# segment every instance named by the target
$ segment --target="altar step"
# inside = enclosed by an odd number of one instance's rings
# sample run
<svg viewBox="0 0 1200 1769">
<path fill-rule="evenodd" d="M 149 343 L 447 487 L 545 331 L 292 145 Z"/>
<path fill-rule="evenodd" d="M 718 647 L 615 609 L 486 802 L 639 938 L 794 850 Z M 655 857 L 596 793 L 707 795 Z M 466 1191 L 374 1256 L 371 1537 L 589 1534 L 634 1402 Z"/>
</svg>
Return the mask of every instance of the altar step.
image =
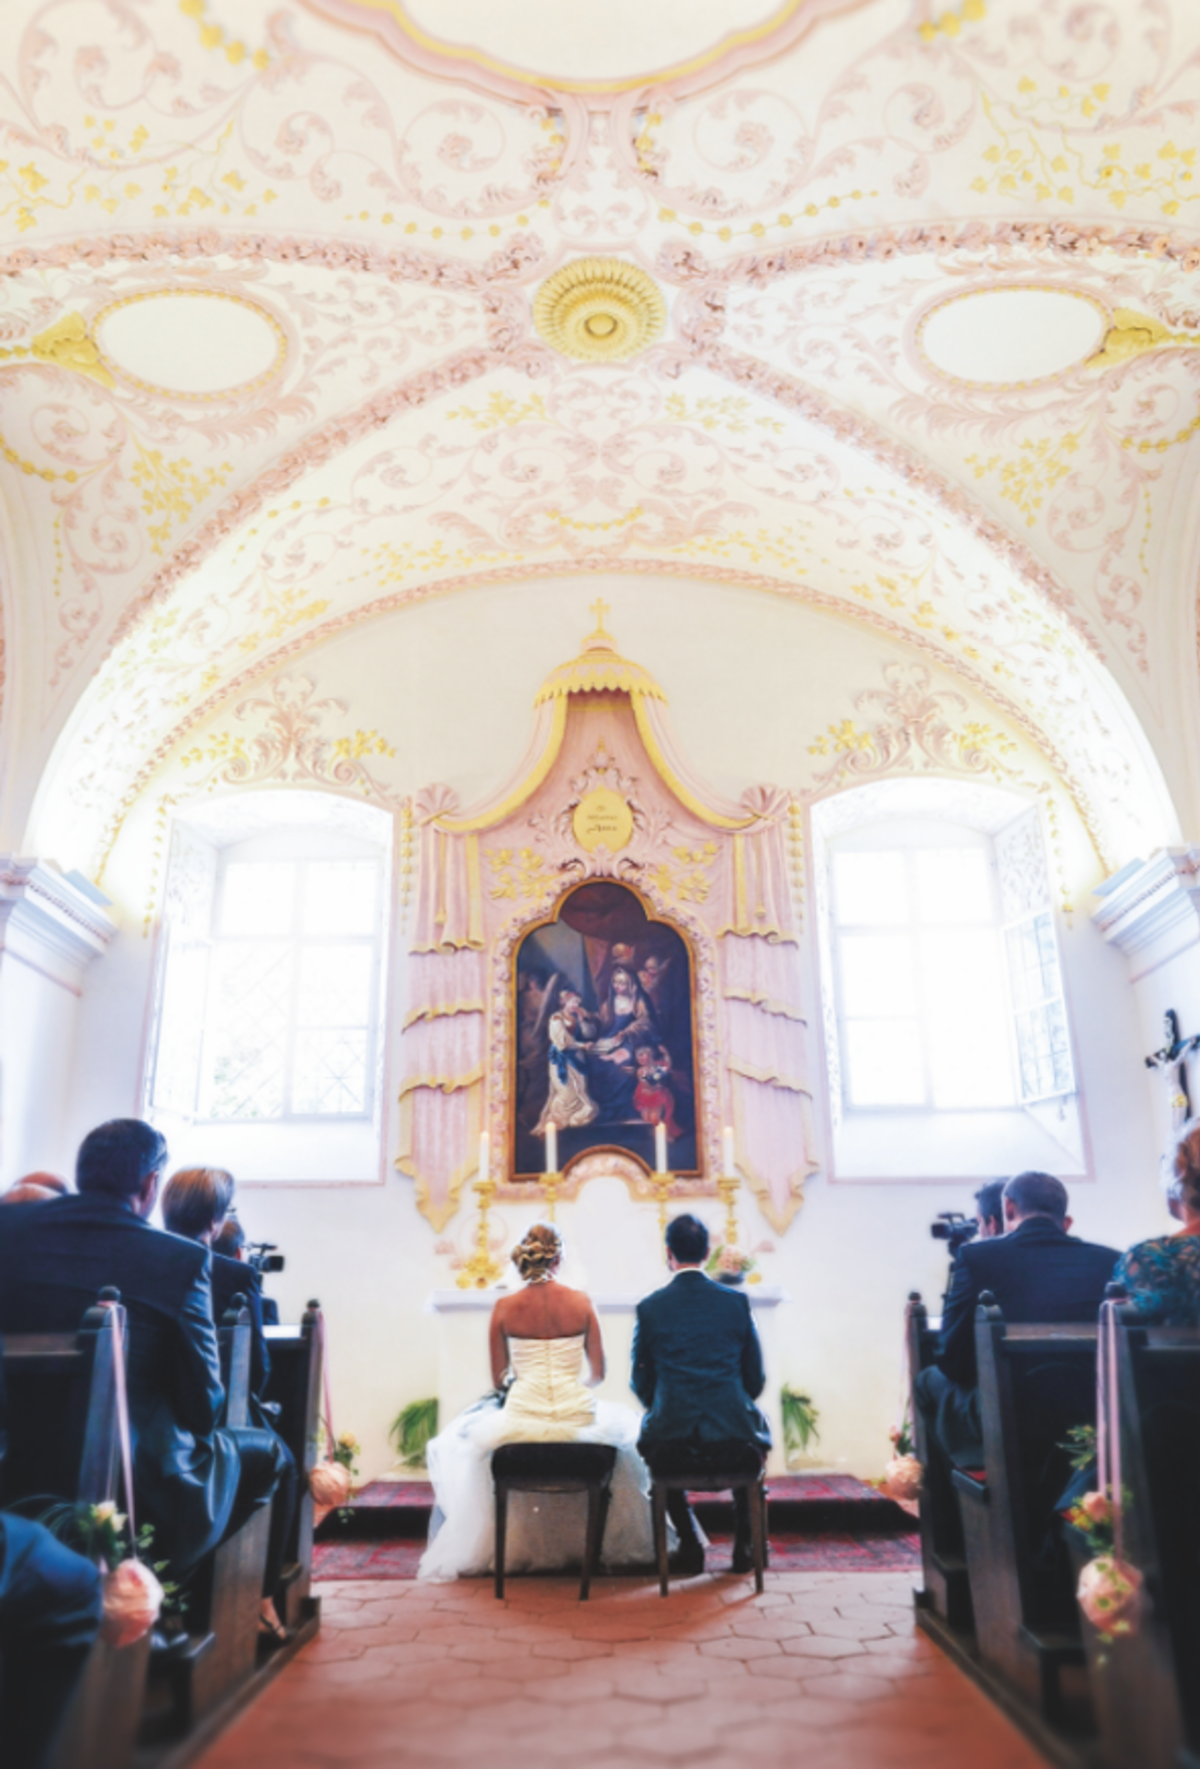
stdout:
<svg viewBox="0 0 1200 1769">
<path fill-rule="evenodd" d="M 915 1526 L 910 1515 L 899 1505 L 856 1477 L 839 1474 L 805 1474 L 768 1477 L 768 1529 L 773 1538 L 833 1534 L 863 1536 L 911 1534 Z M 432 1487 L 427 1480 L 383 1480 L 366 1483 L 345 1507 L 324 1517 L 316 1532 L 318 1542 L 426 1539 L 432 1506 Z M 701 1524 L 710 1535 L 721 1536 L 732 1533 L 732 1504 L 727 1496 L 698 1494 L 693 1502 Z"/>
</svg>

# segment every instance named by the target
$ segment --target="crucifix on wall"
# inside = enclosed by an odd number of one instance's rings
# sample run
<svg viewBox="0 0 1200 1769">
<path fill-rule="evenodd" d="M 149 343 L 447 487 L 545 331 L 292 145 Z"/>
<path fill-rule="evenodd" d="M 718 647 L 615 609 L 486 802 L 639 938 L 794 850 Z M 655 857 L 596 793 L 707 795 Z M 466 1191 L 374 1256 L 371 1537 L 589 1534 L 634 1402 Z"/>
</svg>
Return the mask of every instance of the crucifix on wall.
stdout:
<svg viewBox="0 0 1200 1769">
<path fill-rule="evenodd" d="M 1174 1009 L 1168 1009 L 1164 1016 L 1164 1030 L 1167 1041 L 1163 1048 L 1144 1059 L 1147 1068 L 1157 1069 L 1164 1073 L 1171 1085 L 1170 1102 L 1173 1128 L 1191 1118 L 1192 1110 L 1187 1071 L 1187 1057 L 1200 1047 L 1200 1035 L 1185 1037 L 1180 1034 L 1178 1016 Z"/>
</svg>

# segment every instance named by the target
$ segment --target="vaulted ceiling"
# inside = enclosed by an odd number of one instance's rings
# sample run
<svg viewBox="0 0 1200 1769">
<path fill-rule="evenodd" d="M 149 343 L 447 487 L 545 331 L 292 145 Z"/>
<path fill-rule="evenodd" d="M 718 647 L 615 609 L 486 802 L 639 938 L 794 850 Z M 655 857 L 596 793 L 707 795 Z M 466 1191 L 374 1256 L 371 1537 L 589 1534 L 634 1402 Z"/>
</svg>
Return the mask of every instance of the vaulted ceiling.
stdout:
<svg viewBox="0 0 1200 1769">
<path fill-rule="evenodd" d="M 344 630 L 456 588 L 596 570 L 730 582 L 835 612 L 952 674 L 1033 740 L 1072 792 L 1108 864 L 1171 839 L 1200 819 L 1195 600 L 1200 544 L 1195 487 L 1200 438 L 1200 9 L 1188 0 L 793 0 L 782 6 L 696 0 L 687 8 L 483 0 L 5 0 L 0 23 L 0 499 L 3 509 L 5 823 L 0 838 L 91 868 L 123 811 L 191 728 L 243 687 Z M 536 294 L 558 268 L 598 254 L 648 273 L 667 307 L 660 335 L 626 360 L 574 360 L 535 321 Z"/>
</svg>

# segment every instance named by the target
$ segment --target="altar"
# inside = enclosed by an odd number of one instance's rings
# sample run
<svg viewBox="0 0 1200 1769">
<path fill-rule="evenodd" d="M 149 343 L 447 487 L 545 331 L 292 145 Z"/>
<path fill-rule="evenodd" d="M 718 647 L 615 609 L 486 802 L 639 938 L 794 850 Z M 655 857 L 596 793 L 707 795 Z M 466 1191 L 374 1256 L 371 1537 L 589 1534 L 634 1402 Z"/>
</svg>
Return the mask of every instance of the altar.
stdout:
<svg viewBox="0 0 1200 1769">
<path fill-rule="evenodd" d="M 464 1290 L 455 1288 L 434 1290 L 425 1307 L 437 1317 L 439 1422 L 442 1426 L 488 1390 L 488 1323 L 495 1301 L 508 1289 Z M 767 1379 L 759 1404 L 771 1423 L 773 1447 L 767 1466 L 769 1473 L 781 1474 L 786 1468 L 780 1410 L 780 1309 L 791 1300 L 780 1286 L 763 1285 L 746 1288 L 763 1350 Z M 629 1386 L 632 1342 L 638 1293 L 598 1292 L 592 1298 L 601 1321 L 607 1365 L 606 1379 L 595 1392 L 600 1399 L 637 1408 L 638 1404 Z"/>
</svg>

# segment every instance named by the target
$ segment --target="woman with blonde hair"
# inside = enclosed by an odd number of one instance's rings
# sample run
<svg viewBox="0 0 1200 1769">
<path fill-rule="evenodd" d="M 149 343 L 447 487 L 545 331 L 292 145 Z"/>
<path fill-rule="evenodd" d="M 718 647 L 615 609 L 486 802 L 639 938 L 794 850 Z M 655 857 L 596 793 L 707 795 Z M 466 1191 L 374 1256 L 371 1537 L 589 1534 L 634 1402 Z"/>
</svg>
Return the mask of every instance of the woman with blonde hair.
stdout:
<svg viewBox="0 0 1200 1769">
<path fill-rule="evenodd" d="M 428 1446 L 428 1467 L 434 1486 L 438 1524 L 420 1564 L 418 1577 L 435 1582 L 480 1575 L 493 1569 L 494 1521 L 490 1460 L 494 1449 L 508 1442 L 597 1442 L 615 1445 L 618 1453 L 603 1551 L 606 1564 L 646 1564 L 653 1558 L 648 1472 L 636 1447 L 640 1420 L 633 1408 L 597 1401 L 591 1390 L 604 1379 L 605 1361 L 599 1320 L 590 1298 L 558 1281 L 564 1243 L 554 1225 L 536 1222 L 513 1251 L 512 1258 L 525 1287 L 498 1300 L 491 1316 L 489 1343 L 495 1393 L 459 1414 Z M 511 1500 L 506 1544 L 508 1571 L 557 1570 L 579 1560 L 584 1530 L 583 1494 L 515 1494 Z"/>
<path fill-rule="evenodd" d="M 1172 1233 L 1139 1243 L 1120 1257 L 1113 1279 L 1124 1286 L 1131 1306 L 1148 1319 L 1161 1324 L 1176 1326 L 1200 1325 L 1200 1118 L 1191 1118 L 1179 1130 L 1165 1182 L 1169 1212 L 1182 1225 Z"/>
</svg>

